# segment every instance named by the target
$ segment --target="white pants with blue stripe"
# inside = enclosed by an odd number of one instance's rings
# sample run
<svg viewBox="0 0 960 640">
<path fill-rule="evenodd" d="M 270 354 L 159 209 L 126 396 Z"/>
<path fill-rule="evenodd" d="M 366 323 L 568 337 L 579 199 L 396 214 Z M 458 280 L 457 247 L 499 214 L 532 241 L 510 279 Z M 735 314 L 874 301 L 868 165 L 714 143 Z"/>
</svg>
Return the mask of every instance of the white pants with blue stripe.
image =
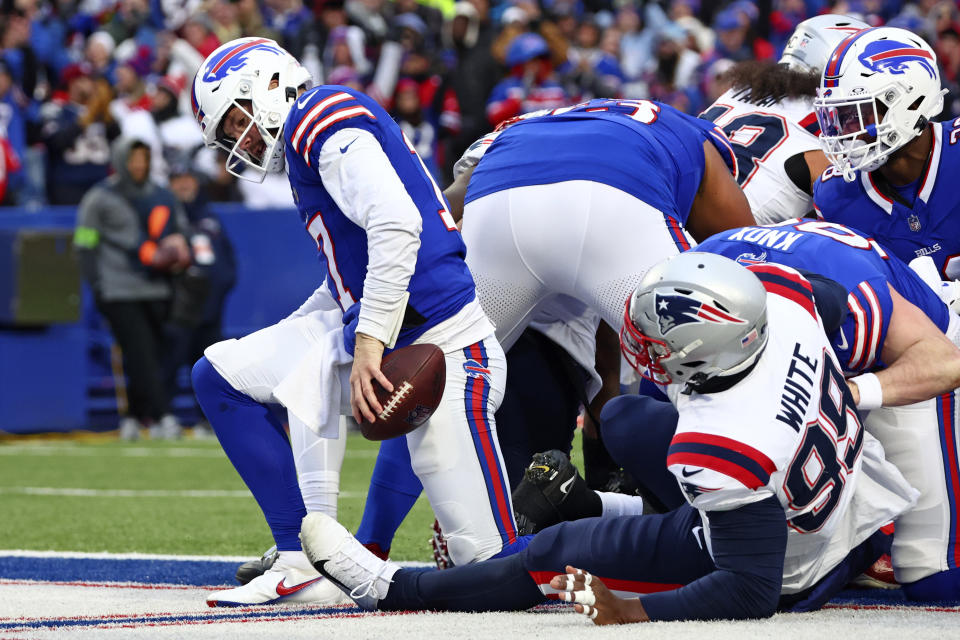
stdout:
<svg viewBox="0 0 960 640">
<path fill-rule="evenodd" d="M 502 400 L 506 378 L 506 360 L 502 349 L 492 334 L 482 339 L 463 346 L 454 341 L 442 345 L 446 360 L 446 385 L 441 404 L 428 422 L 406 436 L 413 469 L 422 484 L 448 543 L 448 549 L 455 565 L 490 558 L 517 537 L 509 487 L 496 433 L 494 413 Z M 272 391 L 309 356 L 318 372 L 323 365 L 312 348 L 324 334 L 328 318 L 320 311 L 273 325 L 242 338 L 218 343 L 206 351 L 207 359 L 234 388 L 260 402 L 278 402 Z M 320 437 L 290 413 L 291 442 L 301 490 L 308 512 L 322 505 L 335 505 L 339 472 L 344 457 L 343 434 L 337 441 Z M 337 365 L 342 397 L 322 399 L 339 407 L 333 414 L 349 414 L 349 376 L 351 363 Z M 320 509 L 335 516 L 335 509 Z"/>
<path fill-rule="evenodd" d="M 892 562 L 897 582 L 910 583 L 939 572 L 960 566 L 960 540 L 957 529 L 960 524 L 960 434 L 957 423 L 960 392 L 955 391 L 931 400 L 911 405 L 872 410 L 864 421 L 865 428 L 882 443 L 887 459 L 896 465 L 908 482 L 921 492 L 916 506 L 903 514 L 896 520 L 892 556 Z"/>
<path fill-rule="evenodd" d="M 626 300 L 650 267 L 692 245 L 692 241 L 676 220 L 634 196 L 605 184 L 581 180 L 550 184 L 515 187 L 484 196 L 465 205 L 462 234 L 467 248 L 466 261 L 474 277 L 481 305 L 496 327 L 498 339 L 507 351 L 546 300 L 567 297 L 597 312 L 615 331 L 621 327 Z M 573 316 L 581 310 L 574 307 Z"/>
</svg>

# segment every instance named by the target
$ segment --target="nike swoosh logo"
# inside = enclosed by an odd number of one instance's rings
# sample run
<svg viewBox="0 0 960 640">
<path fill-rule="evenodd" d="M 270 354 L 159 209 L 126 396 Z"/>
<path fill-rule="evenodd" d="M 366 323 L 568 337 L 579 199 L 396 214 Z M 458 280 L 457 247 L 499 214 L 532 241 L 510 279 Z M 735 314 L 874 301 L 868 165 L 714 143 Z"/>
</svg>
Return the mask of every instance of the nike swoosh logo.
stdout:
<svg viewBox="0 0 960 640">
<path fill-rule="evenodd" d="M 681 471 L 683 477 L 690 477 L 699 473 L 703 471 L 703 469 L 698 469 L 695 471 L 687 473 L 686 467 L 683 467 Z"/>
<path fill-rule="evenodd" d="M 842 328 L 838 330 L 839 338 L 838 348 L 841 350 L 848 350 L 848 344 L 844 333 L 843 332 Z"/>
<path fill-rule="evenodd" d="M 304 96 L 296 101 L 297 107 L 302 109 L 311 101 L 312 96 Z"/>
<path fill-rule="evenodd" d="M 572 477 L 560 485 L 560 489 L 561 493 L 565 495 L 569 493 L 572 484 L 576 478 L 576 476 L 572 476 Z"/>
<path fill-rule="evenodd" d="M 299 591 L 317 582 L 323 578 L 322 576 L 291 587 L 285 587 L 285 578 L 281 580 L 281 582 L 277 584 L 276 591 L 278 595 L 282 597 L 290 595 Z"/>
<path fill-rule="evenodd" d="M 703 546 L 701 542 L 702 538 L 703 538 L 702 533 L 702 526 L 695 526 L 691 531 L 692 535 L 694 536 L 695 540 L 700 548 L 703 549 Z"/>
<path fill-rule="evenodd" d="M 346 145 L 342 147 L 340 147 L 340 151 L 342 154 L 346 152 L 351 145 L 359 138 L 357 137 L 356 136 L 353 140 Z"/>
</svg>

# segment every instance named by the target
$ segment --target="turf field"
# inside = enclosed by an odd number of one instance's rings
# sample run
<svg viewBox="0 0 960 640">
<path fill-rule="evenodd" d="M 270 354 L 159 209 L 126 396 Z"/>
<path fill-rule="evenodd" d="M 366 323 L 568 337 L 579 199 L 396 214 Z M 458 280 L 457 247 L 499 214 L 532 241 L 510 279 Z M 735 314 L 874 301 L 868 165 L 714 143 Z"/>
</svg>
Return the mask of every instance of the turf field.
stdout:
<svg viewBox="0 0 960 640">
<path fill-rule="evenodd" d="M 215 440 L 117 442 L 115 434 L 87 434 L 68 439 L 0 439 L 0 499 L 7 517 L 0 518 L 0 549 L 207 555 L 258 555 L 273 543 L 259 508 Z M 341 521 L 354 531 L 359 524 L 378 445 L 351 433 L 342 474 L 339 508 Z M 400 560 L 426 560 L 431 558 L 428 543 L 433 514 L 423 495 L 398 533 L 392 555 Z"/>
<path fill-rule="evenodd" d="M 0 497 L 6 516 L 0 519 L 0 549 L 204 555 L 257 556 L 273 544 L 260 510 L 215 440 L 202 440 L 118 442 L 114 432 L 50 439 L 0 438 Z M 354 532 L 359 524 L 378 446 L 354 432 L 348 436 L 347 456 L 342 469 L 339 519 Z M 390 555 L 397 560 L 424 561 L 433 559 L 428 543 L 433 515 L 425 496 L 421 497 L 399 531 Z"/>
<path fill-rule="evenodd" d="M 561 639 L 618 638 L 637 632 L 656 640 L 771 638 L 789 640 L 828 636 L 868 637 L 872 640 L 939 639 L 955 637 L 960 607 L 956 601 L 939 606 L 910 606 L 897 591 L 843 592 L 824 611 L 808 614 L 782 614 L 762 621 L 653 624 L 640 629 L 597 628 L 565 606 L 548 606 L 531 613 L 455 614 L 385 614 L 361 611 L 347 604 L 336 606 L 287 605 L 210 610 L 204 600 L 208 592 L 231 585 L 238 561 L 259 554 L 270 545 L 270 536 L 257 507 L 215 441 L 119 443 L 114 434 L 91 434 L 59 438 L 0 438 L 0 504 L 5 508 L 0 523 L 0 637 L 20 640 L 70 637 L 125 640 L 191 637 L 211 640 L 274 637 L 424 638 L 523 637 Z M 341 520 L 355 530 L 360 518 L 377 447 L 356 435 L 350 437 L 340 500 Z M 391 555 L 397 560 L 423 562 L 431 558 L 428 541 L 433 515 L 422 497 L 400 530 Z"/>
</svg>

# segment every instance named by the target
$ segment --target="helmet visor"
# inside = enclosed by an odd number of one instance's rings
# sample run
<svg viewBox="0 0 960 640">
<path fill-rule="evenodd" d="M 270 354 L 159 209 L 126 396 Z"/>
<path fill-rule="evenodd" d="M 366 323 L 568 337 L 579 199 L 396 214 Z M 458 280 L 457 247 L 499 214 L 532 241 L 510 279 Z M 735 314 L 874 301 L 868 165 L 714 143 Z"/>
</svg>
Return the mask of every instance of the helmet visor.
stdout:
<svg viewBox="0 0 960 640">
<path fill-rule="evenodd" d="M 821 129 L 820 143 L 829 160 L 851 180 L 855 171 L 865 168 L 872 171 L 873 166 L 881 157 L 878 138 L 884 132 L 876 102 L 871 95 L 861 99 L 817 98 L 814 103 L 815 113 Z"/>
</svg>

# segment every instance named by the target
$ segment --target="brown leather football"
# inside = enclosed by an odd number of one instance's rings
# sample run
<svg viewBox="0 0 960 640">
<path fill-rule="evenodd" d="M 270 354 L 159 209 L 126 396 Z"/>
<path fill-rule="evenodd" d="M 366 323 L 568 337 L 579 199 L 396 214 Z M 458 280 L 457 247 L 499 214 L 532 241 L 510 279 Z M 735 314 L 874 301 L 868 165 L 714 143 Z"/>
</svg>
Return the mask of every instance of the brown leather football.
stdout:
<svg viewBox="0 0 960 640">
<path fill-rule="evenodd" d="M 373 382 L 377 398 L 383 408 L 374 423 L 364 421 L 359 424 L 362 435 L 369 440 L 378 441 L 402 436 L 422 425 L 433 413 L 439 405 L 444 391 L 446 374 L 444 353 L 434 344 L 416 344 L 398 349 L 385 356 L 381 364 L 381 370 L 394 386 L 394 392 L 388 393 L 377 381 Z"/>
</svg>

